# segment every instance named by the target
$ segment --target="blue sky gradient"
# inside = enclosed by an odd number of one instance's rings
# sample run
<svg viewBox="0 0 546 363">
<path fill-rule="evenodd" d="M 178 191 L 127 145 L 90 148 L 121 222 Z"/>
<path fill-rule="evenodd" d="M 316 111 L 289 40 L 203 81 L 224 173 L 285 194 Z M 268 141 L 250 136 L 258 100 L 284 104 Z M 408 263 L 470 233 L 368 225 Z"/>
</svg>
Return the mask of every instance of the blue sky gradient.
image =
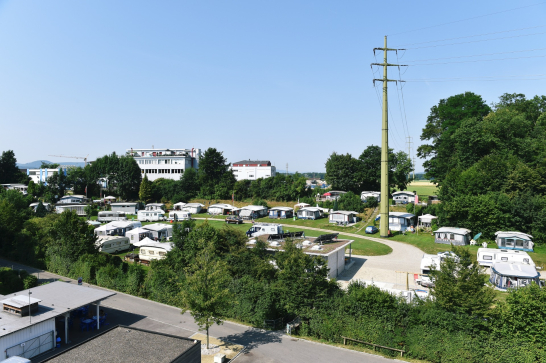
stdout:
<svg viewBox="0 0 546 363">
<path fill-rule="evenodd" d="M 47 155 L 89 156 L 90 160 L 113 151 L 120 153 L 131 147 L 218 148 L 232 162 L 242 159 L 269 159 L 281 170 L 288 162 L 290 171 L 323 171 L 326 160 L 333 151 L 358 156 L 369 145 L 380 145 L 381 111 L 369 64 L 376 61 L 371 49 L 383 46 L 383 35 L 389 35 L 389 47 L 405 46 L 409 50 L 399 54 L 401 64 L 427 63 L 423 59 L 452 58 L 428 63 L 509 58 L 518 58 L 481 62 L 417 65 L 403 69 L 405 109 L 400 106 L 396 84 L 390 84 L 390 147 L 407 151 L 406 136 L 413 137 L 414 151 L 430 109 L 439 100 L 468 90 L 481 95 L 489 104 L 505 93 L 544 94 L 546 49 L 523 52 L 518 51 L 546 48 L 546 1 L 461 1 L 439 5 L 437 1 L 394 2 L 334 1 L 52 1 L 0 0 L 0 149 L 13 149 L 20 163 L 36 160 L 69 161 Z M 409 79 L 470 78 L 455 82 L 413 82 Z M 437 43 L 410 44 L 485 34 L 498 33 Z M 506 52 L 506 54 L 463 58 L 452 57 Z M 398 70 L 391 67 L 389 78 L 399 78 Z M 389 54 L 389 62 L 398 62 L 395 53 Z M 382 62 L 382 54 L 377 52 L 377 61 Z M 445 46 L 428 46 L 453 43 L 464 43 Z M 478 18 L 445 24 L 477 16 Z M 414 31 L 439 24 L 445 25 Z M 475 77 L 491 77 L 492 81 Z M 417 170 L 423 170 L 419 160 Z"/>
</svg>

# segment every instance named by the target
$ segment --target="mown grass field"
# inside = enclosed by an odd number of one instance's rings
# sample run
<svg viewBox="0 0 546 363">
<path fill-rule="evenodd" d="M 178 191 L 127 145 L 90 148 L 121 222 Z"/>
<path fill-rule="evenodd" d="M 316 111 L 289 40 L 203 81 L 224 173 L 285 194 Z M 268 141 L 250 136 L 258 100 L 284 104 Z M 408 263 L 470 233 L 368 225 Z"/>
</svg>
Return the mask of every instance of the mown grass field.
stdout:
<svg viewBox="0 0 546 363">
<path fill-rule="evenodd" d="M 416 192 L 419 196 L 424 195 L 437 195 L 438 191 L 438 189 L 436 185 L 430 181 L 425 181 L 421 180 L 423 181 L 415 181 L 407 185 L 406 191 Z"/>
</svg>

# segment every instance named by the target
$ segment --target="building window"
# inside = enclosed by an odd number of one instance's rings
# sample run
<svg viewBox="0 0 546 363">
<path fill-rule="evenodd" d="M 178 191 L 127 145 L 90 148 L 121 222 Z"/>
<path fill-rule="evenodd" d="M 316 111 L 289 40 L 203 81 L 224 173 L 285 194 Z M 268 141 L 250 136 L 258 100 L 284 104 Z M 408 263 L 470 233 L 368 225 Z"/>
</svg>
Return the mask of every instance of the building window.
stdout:
<svg viewBox="0 0 546 363">
<path fill-rule="evenodd" d="M 490 255 L 484 255 L 483 258 L 485 260 L 492 260 L 492 256 Z"/>
</svg>

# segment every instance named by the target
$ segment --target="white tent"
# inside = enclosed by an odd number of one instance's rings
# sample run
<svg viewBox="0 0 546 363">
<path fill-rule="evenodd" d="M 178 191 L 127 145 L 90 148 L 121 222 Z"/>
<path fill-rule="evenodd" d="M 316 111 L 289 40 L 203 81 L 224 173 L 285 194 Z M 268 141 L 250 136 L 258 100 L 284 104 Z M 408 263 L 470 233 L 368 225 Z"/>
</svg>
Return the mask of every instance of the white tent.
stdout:
<svg viewBox="0 0 546 363">
<path fill-rule="evenodd" d="M 103 198 L 106 200 L 116 200 L 116 197 L 110 196 L 108 196 Z"/>
<path fill-rule="evenodd" d="M 156 242 L 147 237 L 142 240 L 141 241 L 132 243 L 135 247 L 139 247 L 145 245 L 152 245 L 158 242 Z"/>
<path fill-rule="evenodd" d="M 305 203 L 301 202 L 303 203 L 299 203 L 295 205 L 294 204 L 294 209 L 299 208 L 309 207 L 311 205 L 306 203 Z"/>
<path fill-rule="evenodd" d="M 418 216 L 418 226 L 423 227 L 431 227 L 431 224 L 433 219 L 437 219 L 439 217 L 429 214 L 424 214 L 426 215 Z"/>
</svg>

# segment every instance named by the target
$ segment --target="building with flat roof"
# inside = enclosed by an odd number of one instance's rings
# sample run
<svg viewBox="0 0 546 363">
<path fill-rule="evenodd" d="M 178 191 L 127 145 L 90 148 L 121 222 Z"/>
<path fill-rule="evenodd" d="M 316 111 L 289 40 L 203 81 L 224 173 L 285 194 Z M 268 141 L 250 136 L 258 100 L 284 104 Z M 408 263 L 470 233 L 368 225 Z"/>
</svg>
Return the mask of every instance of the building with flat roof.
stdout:
<svg viewBox="0 0 546 363">
<path fill-rule="evenodd" d="M 255 180 L 260 178 L 264 178 L 274 177 L 276 174 L 276 170 L 275 166 L 272 166 L 270 161 L 266 160 L 242 160 L 244 161 L 239 161 L 232 164 L 231 168 L 235 177 L 237 181 L 242 180 Z"/>
<path fill-rule="evenodd" d="M 99 315 L 99 307 L 101 301 L 115 294 L 114 292 L 96 289 L 63 282 L 58 281 L 1 297 L 0 328 L 0 360 L 15 356 L 30 358 L 54 348 L 56 332 L 55 318 L 64 317 L 65 325 L 63 341 L 68 342 L 68 322 L 71 311 L 90 304 L 96 304 L 96 315 Z"/>
<path fill-rule="evenodd" d="M 82 363 L 111 362 L 146 363 L 150 362 L 163 363 L 201 363 L 201 342 L 197 340 L 130 327 L 119 325 L 106 330 L 100 334 L 54 356 L 44 360 L 40 363 L 67 363 L 78 362 Z"/>
<path fill-rule="evenodd" d="M 184 171 L 189 168 L 198 169 L 199 159 L 201 156 L 201 149 L 149 149 L 134 149 L 132 148 L 127 150 L 127 154 L 134 157 L 141 170 L 142 176 L 147 175 L 149 180 L 152 181 L 161 178 L 179 180 Z"/>
<path fill-rule="evenodd" d="M 57 168 L 45 168 L 27 169 L 27 177 L 28 175 L 35 184 L 41 183 L 47 185 L 47 179 L 61 170 L 66 176 L 67 172 L 67 169 L 72 166 L 64 165 Z"/>
</svg>

